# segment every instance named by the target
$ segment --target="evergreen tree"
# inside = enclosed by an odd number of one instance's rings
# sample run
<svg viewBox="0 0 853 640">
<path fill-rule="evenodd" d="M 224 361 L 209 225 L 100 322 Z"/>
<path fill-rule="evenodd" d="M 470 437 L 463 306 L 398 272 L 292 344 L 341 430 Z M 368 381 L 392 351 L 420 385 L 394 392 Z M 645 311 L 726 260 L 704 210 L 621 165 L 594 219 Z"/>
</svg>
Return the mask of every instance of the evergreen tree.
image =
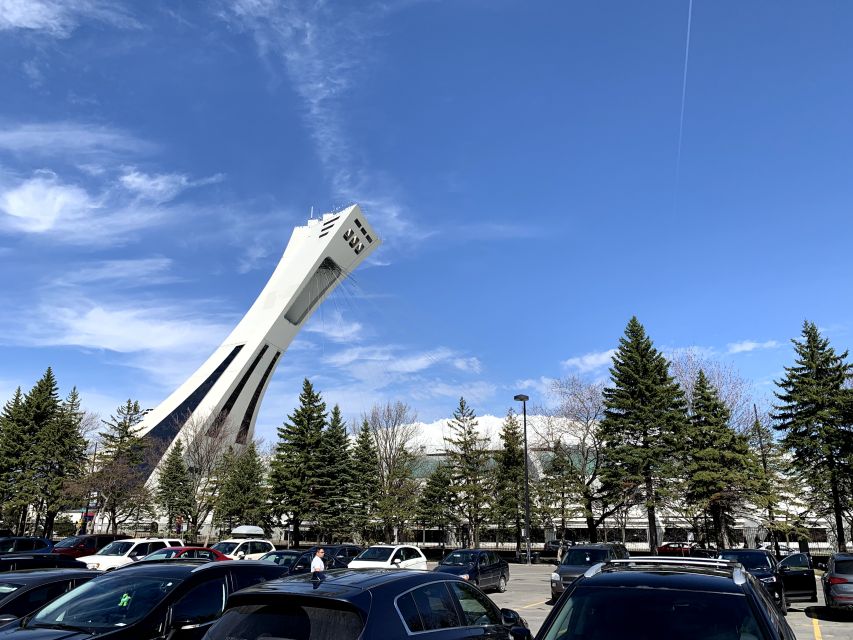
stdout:
<svg viewBox="0 0 853 640">
<path fill-rule="evenodd" d="M 380 484 L 378 469 L 379 463 L 375 444 L 368 422 L 364 420 L 358 432 L 351 455 L 351 481 L 349 495 L 350 513 L 351 523 L 361 542 L 367 544 L 374 540 L 373 533 L 375 520 L 377 516 Z"/>
<path fill-rule="evenodd" d="M 301 524 L 307 520 L 316 520 L 325 506 L 319 482 L 323 474 L 321 448 L 322 432 L 326 422 L 326 407 L 319 392 L 315 391 L 310 381 L 306 377 L 300 397 L 300 405 L 278 431 L 279 439 L 272 464 L 271 485 L 273 500 L 280 510 L 286 514 L 293 531 L 293 543 L 298 546 L 301 541 Z"/>
<path fill-rule="evenodd" d="M 188 470 L 184 458 L 184 449 L 182 441 L 178 439 L 165 458 L 157 479 L 156 500 L 158 504 L 167 517 L 167 527 L 170 532 L 177 516 L 188 519 L 193 507 L 193 498 Z"/>
<path fill-rule="evenodd" d="M 479 548 L 480 540 L 480 530 L 489 500 L 487 484 L 489 455 L 487 439 L 478 434 L 475 412 L 467 405 L 464 398 L 460 398 L 459 404 L 448 424 L 451 434 L 445 441 L 445 453 L 453 472 L 453 485 L 457 498 L 473 548 Z"/>
<path fill-rule="evenodd" d="M 64 402 L 59 404 L 57 410 L 37 431 L 33 449 L 33 460 L 32 465 L 35 472 L 39 497 L 43 501 L 44 513 L 43 535 L 49 538 L 52 534 L 55 520 L 59 512 L 72 506 L 73 494 L 70 486 L 82 475 L 85 458 L 86 442 L 81 430 L 83 415 L 79 393 L 73 388 Z"/>
<path fill-rule="evenodd" d="M 241 525 L 256 525 L 268 530 L 272 527 L 269 516 L 269 493 L 266 481 L 266 470 L 253 441 L 241 452 L 230 452 L 225 456 L 221 473 L 221 481 L 215 513 L 218 521 L 222 523 L 228 523 L 229 529 Z"/>
<path fill-rule="evenodd" d="M 576 477 L 574 473 L 575 468 L 574 451 L 559 438 L 551 447 L 551 455 L 543 465 L 542 477 L 536 492 L 542 496 L 540 502 L 546 507 L 543 519 L 552 522 L 561 532 L 561 537 L 565 537 L 565 533 L 568 519 L 572 517 L 578 497 Z M 597 529 L 593 528 L 590 533 L 590 542 L 597 542 L 595 535 Z"/>
<path fill-rule="evenodd" d="M 492 501 L 491 509 L 492 521 L 500 527 L 512 530 L 516 541 L 516 552 L 520 553 L 525 512 L 525 467 L 523 433 L 515 412 L 510 408 L 504 421 L 500 436 L 503 446 L 495 457 L 495 464 L 491 471 Z"/>
<path fill-rule="evenodd" d="M 115 415 L 110 416 L 110 420 L 102 421 L 107 429 L 101 433 L 102 450 L 98 455 L 99 468 L 93 477 L 93 487 L 98 492 L 100 509 L 107 515 L 111 531 L 117 534 L 119 525 L 131 519 L 138 520 L 151 511 L 152 496 L 145 484 L 148 475 L 142 465 L 145 452 L 145 444 L 138 434 L 138 426 L 144 416 L 138 402 L 128 399 L 126 403 L 118 407 Z"/>
<path fill-rule="evenodd" d="M 756 482 L 759 472 L 756 461 L 751 454 L 747 437 L 736 433 L 729 425 L 731 413 L 700 368 L 694 387 L 693 408 L 689 421 L 689 428 L 685 429 L 680 439 L 686 480 L 686 500 L 711 516 L 712 535 L 718 548 L 730 548 L 729 528 L 734 519 L 734 510 L 751 498 L 758 487 Z"/>
<path fill-rule="evenodd" d="M 600 437 L 603 444 L 602 481 L 617 491 L 628 493 L 638 492 L 645 503 L 648 521 L 650 550 L 654 552 L 658 543 L 657 510 L 662 498 L 661 492 L 675 472 L 672 456 L 678 435 L 686 425 L 685 405 L 682 392 L 668 372 L 668 363 L 661 353 L 655 348 L 636 317 L 631 317 L 616 353 L 610 371 L 612 387 L 604 388 L 605 414 L 600 424 Z"/>
<path fill-rule="evenodd" d="M 418 500 L 416 516 L 425 528 L 438 528 L 442 547 L 446 544 L 446 532 L 448 528 L 458 526 L 456 495 L 452 488 L 453 476 L 450 466 L 441 461 L 435 468 L 428 478 Z"/>
<path fill-rule="evenodd" d="M 785 377 L 777 383 L 779 390 L 775 395 L 780 402 L 775 408 L 776 428 L 784 432 L 782 444 L 793 453 L 792 467 L 815 485 L 826 483 L 829 503 L 834 517 L 839 550 L 844 551 L 846 547 L 843 518 L 845 503 L 850 497 L 843 493 L 844 482 L 853 474 L 853 417 L 850 412 L 852 391 L 845 386 L 853 374 L 853 367 L 846 362 L 848 351 L 837 354 L 827 339 L 822 336 L 814 323 L 806 321 L 803 326 L 802 341 L 792 340 L 797 357 L 794 366 L 785 368 Z"/>
<path fill-rule="evenodd" d="M 26 514 L 29 503 L 29 493 L 27 484 L 24 480 L 27 464 L 27 452 L 30 446 L 31 436 L 25 408 L 25 398 L 19 386 L 12 399 L 7 402 L 0 417 L 0 498 L 2 498 L 3 518 L 18 536 L 23 534 L 26 521 Z"/>
<path fill-rule="evenodd" d="M 330 542 L 347 540 L 351 538 L 349 494 L 352 480 L 352 473 L 350 465 L 350 446 L 346 428 L 339 406 L 335 405 L 331 412 L 328 426 L 322 433 L 319 453 L 322 459 L 321 476 L 318 483 L 322 493 L 323 505 L 318 512 L 318 523 L 325 536 L 325 540 Z"/>
</svg>

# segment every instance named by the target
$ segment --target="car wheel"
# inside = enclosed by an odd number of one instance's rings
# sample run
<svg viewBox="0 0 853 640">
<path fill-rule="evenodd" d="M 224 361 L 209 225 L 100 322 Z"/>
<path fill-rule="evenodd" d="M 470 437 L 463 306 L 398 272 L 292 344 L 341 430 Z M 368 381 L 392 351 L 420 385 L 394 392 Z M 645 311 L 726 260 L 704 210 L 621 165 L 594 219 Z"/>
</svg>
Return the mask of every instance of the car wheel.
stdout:
<svg viewBox="0 0 853 640">
<path fill-rule="evenodd" d="M 501 575 L 498 581 L 496 588 L 498 593 L 504 593 L 506 590 L 507 581 L 504 575 Z"/>
</svg>

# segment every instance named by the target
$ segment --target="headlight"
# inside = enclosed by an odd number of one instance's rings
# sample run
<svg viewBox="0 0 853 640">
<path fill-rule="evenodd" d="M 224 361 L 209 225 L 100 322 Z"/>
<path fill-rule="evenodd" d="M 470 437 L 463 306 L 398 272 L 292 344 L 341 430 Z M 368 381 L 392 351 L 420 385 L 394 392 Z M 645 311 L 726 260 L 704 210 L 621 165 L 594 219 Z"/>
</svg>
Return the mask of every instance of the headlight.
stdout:
<svg viewBox="0 0 853 640">
<path fill-rule="evenodd" d="M 469 574 L 465 573 L 467 574 L 461 574 L 460 577 L 465 580 L 469 580 Z"/>
<path fill-rule="evenodd" d="M 760 578 L 761 582 L 767 584 L 771 584 L 776 582 L 776 578 L 775 576 L 771 576 L 771 577 Z"/>
<path fill-rule="evenodd" d="M 87 569 L 92 570 L 97 570 L 99 567 L 99 563 L 87 563 Z"/>
<path fill-rule="evenodd" d="M 561 580 L 561 578 L 559 574 L 557 573 L 552 573 L 551 576 L 551 580 L 555 582 L 560 582 Z"/>
</svg>

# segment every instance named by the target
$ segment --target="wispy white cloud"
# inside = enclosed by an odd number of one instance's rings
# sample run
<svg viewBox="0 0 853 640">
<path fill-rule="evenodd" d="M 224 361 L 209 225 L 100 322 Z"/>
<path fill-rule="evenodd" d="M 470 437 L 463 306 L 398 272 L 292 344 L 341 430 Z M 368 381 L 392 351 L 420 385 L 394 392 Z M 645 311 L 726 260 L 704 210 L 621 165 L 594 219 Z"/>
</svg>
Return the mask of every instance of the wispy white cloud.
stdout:
<svg viewBox="0 0 853 640">
<path fill-rule="evenodd" d="M 411 389 L 412 398 L 419 400 L 425 400 L 431 398 L 445 398 L 458 399 L 463 396 L 470 405 L 483 404 L 491 400 L 496 395 L 498 388 L 495 384 L 485 381 L 457 382 L 450 382 L 443 380 L 432 380 L 427 383 Z"/>
<path fill-rule="evenodd" d="M 744 353 L 759 350 L 764 350 L 777 348 L 780 344 L 774 340 L 770 340 L 763 342 L 757 342 L 749 340 L 745 340 L 740 342 L 730 343 L 727 346 L 727 354 L 733 354 Z"/>
<path fill-rule="evenodd" d="M 540 378 L 519 380 L 514 383 L 514 388 L 525 391 L 532 391 L 538 397 L 533 400 L 543 405 L 543 399 L 547 399 L 552 398 L 555 379 L 544 376 L 538 377 Z"/>
<path fill-rule="evenodd" d="M 595 371 L 607 366 L 609 366 L 617 349 L 611 349 L 603 352 L 593 352 L 585 354 L 581 356 L 569 358 L 561 363 L 564 367 L 577 370 L 580 373 L 586 373 Z"/>
<path fill-rule="evenodd" d="M 56 286 L 76 286 L 90 284 L 102 285 L 106 282 L 118 282 L 122 288 L 156 285 L 178 281 L 177 277 L 169 273 L 172 263 L 171 259 L 163 257 L 154 257 L 141 259 L 107 260 L 83 265 L 79 267 L 66 269 L 65 272 L 53 279 L 52 284 Z"/>
<path fill-rule="evenodd" d="M 334 310 L 330 312 L 321 312 L 313 316 L 309 323 L 304 329 L 307 332 L 321 335 L 321 336 L 334 342 L 352 342 L 359 339 L 363 328 L 362 324 L 356 321 L 346 321 L 343 316 L 342 312 L 338 310 Z"/>
<path fill-rule="evenodd" d="M 139 26 L 138 22 L 130 16 L 120 4 L 114 1 L 106 2 L 99 0 L 0 0 L 0 31 L 9 30 L 23 30 L 40 33 L 57 38 L 66 38 L 84 21 L 91 20 L 102 22 L 121 28 L 134 28 Z"/>
<path fill-rule="evenodd" d="M 72 224 L 88 217 L 98 206 L 81 187 L 73 185 L 63 184 L 54 173 L 46 171 L 38 171 L 34 177 L 0 194 L 0 211 L 6 215 L 0 221 L 14 229 L 26 232 L 37 233 L 51 230 L 61 221 Z"/>
<path fill-rule="evenodd" d="M 53 122 L 47 123 L 8 124 L 0 127 L 0 150 L 45 158 L 68 157 L 78 164 L 83 164 L 98 159 L 109 161 L 117 157 L 146 154 L 155 151 L 157 147 L 153 144 L 117 129 L 94 124 L 73 122 Z"/>
<path fill-rule="evenodd" d="M 221 173 L 205 178 L 194 180 L 183 174 L 174 173 L 160 174 L 149 174 L 130 168 L 119 179 L 120 183 L 129 191 L 147 200 L 157 203 L 164 203 L 173 199 L 186 189 L 220 182 L 225 178 Z"/>
<path fill-rule="evenodd" d="M 482 363 L 477 357 L 470 357 L 468 358 L 457 358 L 452 360 L 452 363 L 455 368 L 462 371 L 475 373 L 478 374 L 482 372 Z"/>
</svg>

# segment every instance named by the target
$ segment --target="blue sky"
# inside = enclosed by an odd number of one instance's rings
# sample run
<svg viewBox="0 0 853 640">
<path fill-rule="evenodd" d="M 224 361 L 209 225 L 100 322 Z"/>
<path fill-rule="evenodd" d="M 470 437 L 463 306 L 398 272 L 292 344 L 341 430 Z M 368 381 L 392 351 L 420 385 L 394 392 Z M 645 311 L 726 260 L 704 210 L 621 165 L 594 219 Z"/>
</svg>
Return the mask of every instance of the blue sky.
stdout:
<svg viewBox="0 0 853 640">
<path fill-rule="evenodd" d="M 692 348 L 737 370 L 764 399 L 793 356 L 789 341 L 807 318 L 819 324 L 840 351 L 851 346 L 851 226 L 853 135 L 849 2 L 694 2 L 680 165 L 676 169 L 688 1 L 594 2 L 484 0 L 355 2 L 102 2 L 98 0 L 0 0 L 0 394 L 6 400 L 19 384 L 26 389 L 51 365 L 65 393 L 76 384 L 88 409 L 107 415 L 128 396 L 153 407 L 205 360 L 248 308 L 277 263 L 291 230 L 309 216 L 358 201 L 385 243 L 322 308 L 284 356 L 265 399 L 256 434 L 268 440 L 293 406 L 305 376 L 350 418 L 385 400 L 404 400 L 427 422 L 450 415 L 463 394 L 478 414 L 503 414 L 520 391 L 543 403 L 550 380 L 576 374 L 606 377 L 608 355 L 635 313 L 659 347 L 671 352 Z"/>
</svg>

